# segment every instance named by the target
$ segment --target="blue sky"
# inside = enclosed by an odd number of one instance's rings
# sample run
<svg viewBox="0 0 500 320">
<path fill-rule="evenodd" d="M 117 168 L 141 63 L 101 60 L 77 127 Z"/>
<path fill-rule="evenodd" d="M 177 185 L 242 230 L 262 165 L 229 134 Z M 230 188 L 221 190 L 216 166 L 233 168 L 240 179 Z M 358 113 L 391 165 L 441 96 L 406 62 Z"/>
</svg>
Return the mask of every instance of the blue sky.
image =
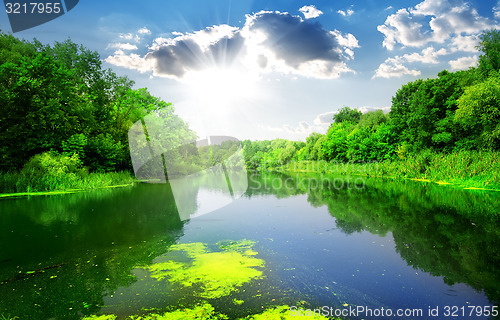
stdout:
<svg viewBox="0 0 500 320">
<path fill-rule="evenodd" d="M 133 1 L 81 1 L 75 8 L 63 16 L 40 26 L 14 34 L 28 40 L 36 38 L 46 44 L 70 39 L 100 53 L 106 67 L 135 80 L 137 88 L 146 87 L 155 95 L 175 104 L 176 110 L 200 135 L 228 135 L 240 138 L 268 139 L 277 137 L 302 140 L 313 131 L 325 133 L 334 112 L 344 106 L 358 108 L 363 111 L 378 109 L 389 110 L 392 96 L 402 84 L 421 78 L 435 77 L 438 71 L 466 69 L 475 64 L 479 54 L 475 48 L 480 30 L 497 27 L 500 20 L 500 6 L 496 1 L 462 0 L 389 1 L 209 1 L 201 0 L 167 1 L 163 0 Z M 0 28 L 5 32 L 11 32 L 7 17 L 4 12 L 0 17 Z"/>
</svg>

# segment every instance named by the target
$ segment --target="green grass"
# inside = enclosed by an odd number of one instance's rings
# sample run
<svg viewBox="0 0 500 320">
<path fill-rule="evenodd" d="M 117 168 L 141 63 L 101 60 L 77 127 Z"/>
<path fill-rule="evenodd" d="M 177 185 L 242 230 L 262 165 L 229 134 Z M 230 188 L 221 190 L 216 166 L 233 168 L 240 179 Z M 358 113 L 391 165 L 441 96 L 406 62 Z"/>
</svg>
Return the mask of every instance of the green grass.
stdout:
<svg viewBox="0 0 500 320">
<path fill-rule="evenodd" d="M 366 164 L 360 163 L 343 163 L 319 161 L 306 161 L 299 163 L 292 163 L 277 169 L 288 172 L 311 172 L 328 173 L 344 175 L 355 175 L 375 177 L 386 177 L 391 178 L 421 180 L 443 184 L 450 184 L 466 188 L 475 189 L 500 190 L 500 152 L 468 151 L 462 151 L 448 154 L 425 151 L 417 154 L 410 154 L 397 160 L 386 160 L 382 162 Z"/>
<path fill-rule="evenodd" d="M 29 175 L 24 172 L 10 172 L 6 173 L 0 173 L 0 197 L 30 195 L 70 193 L 84 190 L 108 187 L 124 186 L 133 184 L 135 180 L 129 172 L 90 173 L 80 175 L 72 173 L 68 173 L 56 175 Z"/>
</svg>

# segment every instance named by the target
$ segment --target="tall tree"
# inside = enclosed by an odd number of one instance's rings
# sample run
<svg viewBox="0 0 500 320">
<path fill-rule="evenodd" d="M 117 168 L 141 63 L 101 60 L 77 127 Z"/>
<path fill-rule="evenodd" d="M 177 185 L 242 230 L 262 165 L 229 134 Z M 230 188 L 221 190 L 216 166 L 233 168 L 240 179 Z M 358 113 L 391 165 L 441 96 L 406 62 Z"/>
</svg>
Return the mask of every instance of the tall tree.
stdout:
<svg viewBox="0 0 500 320">
<path fill-rule="evenodd" d="M 494 29 L 485 31 L 479 36 L 480 40 L 479 46 L 477 47 L 483 54 L 479 58 L 479 70 L 486 78 L 491 71 L 496 71 L 500 70 L 500 30 Z"/>
</svg>

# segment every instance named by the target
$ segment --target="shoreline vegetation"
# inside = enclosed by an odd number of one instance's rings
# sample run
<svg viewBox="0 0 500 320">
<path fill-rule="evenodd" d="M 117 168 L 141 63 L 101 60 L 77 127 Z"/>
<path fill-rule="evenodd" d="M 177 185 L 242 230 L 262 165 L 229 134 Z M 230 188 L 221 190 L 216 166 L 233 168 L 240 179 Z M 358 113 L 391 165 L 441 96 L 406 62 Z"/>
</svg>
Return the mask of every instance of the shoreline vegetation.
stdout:
<svg viewBox="0 0 500 320">
<path fill-rule="evenodd" d="M 103 68 L 99 54 L 67 40 L 52 46 L 20 40 L 8 34 L 0 33 L 0 175 L 0 197 L 36 194 L 57 194 L 105 187 L 129 185 L 134 182 L 128 139 L 128 130 L 147 115 L 159 127 L 172 128 L 168 141 L 162 141 L 160 149 L 196 139 L 196 133 L 176 114 L 172 105 L 150 94 L 146 88 L 133 89 L 134 81 Z M 390 113 L 371 111 L 364 114 L 355 108 L 343 107 L 332 116 L 331 123 L 326 133 L 310 133 L 305 142 L 280 139 L 261 141 L 241 141 L 246 167 L 250 171 L 292 171 L 307 165 L 321 173 L 328 166 L 337 166 L 333 173 L 397 179 L 410 179 L 473 189 L 500 190 L 500 30 L 485 30 L 479 38 L 478 49 L 481 53 L 477 67 L 455 72 L 444 70 L 434 78 L 415 80 L 404 85 L 393 95 Z M 171 158 L 182 171 L 205 166 L 196 147 L 187 145 Z"/>
<path fill-rule="evenodd" d="M 435 153 L 430 151 L 414 155 L 410 155 L 404 159 L 392 160 L 387 160 L 380 162 L 365 162 L 361 161 L 344 163 L 333 161 L 329 162 L 323 161 L 314 161 L 290 162 L 285 165 L 265 170 L 276 171 L 286 173 L 310 173 L 359 176 L 363 177 L 408 180 L 433 183 L 440 185 L 448 185 L 468 190 L 474 189 L 500 192 L 500 152 L 468 151 L 462 151 L 448 154 L 442 153 Z"/>
</svg>

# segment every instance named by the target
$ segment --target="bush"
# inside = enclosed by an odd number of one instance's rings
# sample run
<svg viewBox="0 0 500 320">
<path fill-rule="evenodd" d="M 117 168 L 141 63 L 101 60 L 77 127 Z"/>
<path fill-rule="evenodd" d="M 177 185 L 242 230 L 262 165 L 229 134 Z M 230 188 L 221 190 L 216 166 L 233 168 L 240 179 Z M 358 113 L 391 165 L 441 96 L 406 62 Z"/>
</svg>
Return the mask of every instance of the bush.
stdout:
<svg viewBox="0 0 500 320">
<path fill-rule="evenodd" d="M 55 152 L 46 152 L 34 156 L 26 163 L 18 176 L 16 183 L 16 189 L 19 193 L 20 190 L 29 192 L 34 190 L 41 191 L 58 190 L 71 188 L 76 184 L 77 180 L 87 175 L 86 169 L 82 167 L 82 163 L 77 153 L 70 156 L 62 155 Z"/>
<path fill-rule="evenodd" d="M 57 152 L 43 152 L 45 153 L 38 154 L 32 157 L 24 166 L 21 172 L 23 174 L 31 176 L 43 176 L 47 175 L 54 176 L 61 176 L 69 173 L 78 174 L 82 174 L 85 170 L 82 166 L 82 162 L 79 157 L 79 155 L 75 153 L 70 156 L 58 154 Z"/>
</svg>

